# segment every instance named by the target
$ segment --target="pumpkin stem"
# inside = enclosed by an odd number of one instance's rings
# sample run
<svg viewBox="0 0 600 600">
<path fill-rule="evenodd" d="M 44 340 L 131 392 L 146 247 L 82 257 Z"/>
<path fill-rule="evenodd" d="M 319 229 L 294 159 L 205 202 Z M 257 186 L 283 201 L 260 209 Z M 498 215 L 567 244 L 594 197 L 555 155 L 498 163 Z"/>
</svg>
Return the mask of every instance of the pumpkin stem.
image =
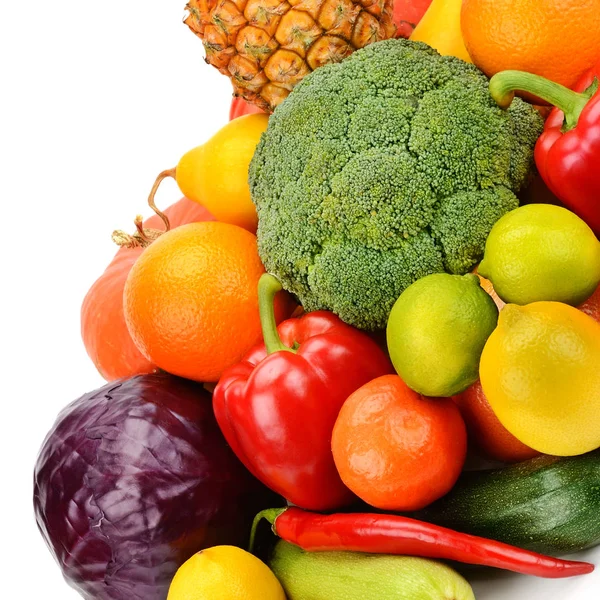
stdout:
<svg viewBox="0 0 600 600">
<path fill-rule="evenodd" d="M 148 200 L 148 204 L 154 212 L 163 222 L 165 226 L 165 230 L 147 229 L 143 229 L 143 218 L 138 215 L 134 221 L 137 232 L 131 235 L 121 230 L 115 230 L 112 235 L 112 241 L 121 247 L 132 248 L 140 247 L 144 248 L 148 246 L 164 233 L 169 232 L 171 227 L 168 216 L 159 209 L 155 203 L 155 195 L 162 181 L 169 177 L 176 178 L 176 169 L 174 168 L 161 172 L 156 179 L 151 190 Z"/>
<path fill-rule="evenodd" d="M 112 240 L 121 247 L 132 248 L 145 248 L 162 235 L 162 231 L 154 229 L 143 229 L 143 217 L 139 215 L 134 219 L 134 224 L 137 232 L 131 235 L 121 230 L 115 230 L 112 235 Z"/>
<path fill-rule="evenodd" d="M 167 215 L 158 209 L 155 203 L 155 196 L 159 187 L 163 180 L 169 177 L 175 179 L 176 177 L 176 169 L 172 168 L 161 172 L 156 179 L 153 185 L 148 199 L 148 203 L 157 216 L 159 216 L 165 225 L 165 232 L 170 231 L 170 223 Z"/>
</svg>

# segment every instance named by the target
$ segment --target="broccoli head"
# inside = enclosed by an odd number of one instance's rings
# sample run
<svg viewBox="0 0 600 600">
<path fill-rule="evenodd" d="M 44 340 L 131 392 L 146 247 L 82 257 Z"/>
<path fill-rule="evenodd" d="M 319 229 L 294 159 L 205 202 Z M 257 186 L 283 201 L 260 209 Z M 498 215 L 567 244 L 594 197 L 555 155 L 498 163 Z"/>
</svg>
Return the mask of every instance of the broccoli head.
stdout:
<svg viewBox="0 0 600 600">
<path fill-rule="evenodd" d="M 515 193 L 527 184 L 533 172 L 533 147 L 543 128 L 543 121 L 533 108 L 517 98 L 507 112 L 499 108 L 488 93 L 488 78 L 474 66 L 452 57 L 443 57 L 424 44 L 402 40 L 386 40 L 357 51 L 341 63 L 326 65 L 307 76 L 275 111 L 253 157 L 249 172 L 250 189 L 259 216 L 258 239 L 260 257 L 268 270 L 280 278 L 284 287 L 296 295 L 306 310 L 330 309 L 347 322 L 364 329 L 383 328 L 396 298 L 415 280 L 433 272 L 466 273 L 481 259 L 488 234 L 496 220 L 519 205 Z"/>
</svg>

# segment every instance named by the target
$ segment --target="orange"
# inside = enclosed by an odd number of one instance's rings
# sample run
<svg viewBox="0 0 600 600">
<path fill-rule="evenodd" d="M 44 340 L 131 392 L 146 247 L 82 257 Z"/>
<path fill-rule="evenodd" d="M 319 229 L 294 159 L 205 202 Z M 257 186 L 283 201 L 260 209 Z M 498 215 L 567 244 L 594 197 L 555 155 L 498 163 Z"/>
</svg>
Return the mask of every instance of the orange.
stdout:
<svg viewBox="0 0 600 600">
<path fill-rule="evenodd" d="M 136 262 L 130 272 L 125 285 L 124 296 L 125 319 L 133 340 L 145 356 L 160 368 L 170 373 L 201 382 L 216 382 L 226 368 L 238 362 L 251 347 L 261 339 L 261 328 L 258 309 L 257 284 L 264 270 L 258 255 L 256 236 L 238 226 L 217 222 L 186 224 L 165 234 L 150 245 Z M 275 304 L 277 318 L 280 322 L 288 313 L 291 307 L 289 299 L 285 294 L 279 294 Z"/>
<path fill-rule="evenodd" d="M 539 453 L 521 442 L 510 433 L 499 421 L 488 402 L 479 380 L 462 393 L 453 398 L 460 410 L 467 427 L 469 437 L 481 450 L 487 457 L 504 462 L 518 462 L 526 460 L 538 455 Z"/>
<path fill-rule="evenodd" d="M 427 398 L 413 391 L 396 375 L 386 375 L 370 382 L 360 388 L 347 399 L 338 416 L 332 435 L 332 449 L 335 463 L 342 480 L 358 497 L 376 508 L 399 511 L 419 510 L 447 493 L 454 485 L 462 469 L 466 454 L 466 428 L 457 406 L 448 398 Z"/>
<path fill-rule="evenodd" d="M 466 46 L 474 63 L 490 77 L 500 71 L 510 69 L 525 71 L 537 74 L 571 88 L 585 71 L 594 65 L 600 55 L 600 0 L 464 0 L 461 15 L 461 27 Z"/>
</svg>

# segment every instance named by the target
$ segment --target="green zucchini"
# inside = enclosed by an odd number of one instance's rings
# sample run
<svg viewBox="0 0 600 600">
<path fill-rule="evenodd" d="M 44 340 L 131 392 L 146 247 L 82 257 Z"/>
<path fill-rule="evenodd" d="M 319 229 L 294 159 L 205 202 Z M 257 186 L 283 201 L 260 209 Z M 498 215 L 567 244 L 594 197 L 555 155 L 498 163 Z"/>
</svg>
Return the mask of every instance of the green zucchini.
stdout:
<svg viewBox="0 0 600 600">
<path fill-rule="evenodd" d="M 501 541 L 537 552 L 558 555 L 581 550 L 600 544 L 600 450 L 580 456 L 563 458 L 543 456 L 500 469 L 464 473 L 450 493 L 425 509 L 411 516 L 456 530 Z"/>
</svg>

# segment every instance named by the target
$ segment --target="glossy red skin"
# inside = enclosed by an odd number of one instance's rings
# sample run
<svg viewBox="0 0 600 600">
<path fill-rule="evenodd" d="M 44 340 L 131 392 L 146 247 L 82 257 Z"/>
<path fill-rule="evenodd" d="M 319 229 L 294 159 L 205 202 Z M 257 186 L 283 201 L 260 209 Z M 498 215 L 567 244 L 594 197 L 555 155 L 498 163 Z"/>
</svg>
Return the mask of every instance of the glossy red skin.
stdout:
<svg viewBox="0 0 600 600">
<path fill-rule="evenodd" d="M 393 9 L 393 18 L 397 29 L 395 38 L 409 38 L 431 4 L 432 0 L 394 0 Z"/>
<path fill-rule="evenodd" d="M 217 385 L 213 397 L 213 407 L 217 420 L 226 439 L 238 457 L 259 480 L 293 504 L 313 510 L 331 510 L 348 504 L 356 498 L 343 484 L 336 470 L 331 450 L 331 435 L 339 410 L 349 395 L 370 380 L 394 371 L 390 361 L 371 338 L 343 322 L 331 313 L 318 311 L 284 322 L 277 328 L 282 342 L 289 347 L 299 343 L 297 353 L 279 351 L 267 356 L 264 344 L 254 348 L 243 361 L 227 370 Z"/>
<path fill-rule="evenodd" d="M 594 231 L 600 237 L 600 90 L 598 90 L 582 111 L 577 126 L 566 133 L 561 132 L 565 114 L 555 107 L 546 121 L 545 128 L 535 147 L 535 158 L 537 167 L 542 177 L 552 192 L 556 196 L 571 210 L 583 219 Z M 575 91 L 581 92 L 589 88 L 595 77 L 600 78 L 600 61 L 596 66 L 585 74 L 575 87 Z"/>
<path fill-rule="evenodd" d="M 404 555 L 450 560 L 471 564 L 489 566 L 535 576 L 549 578 L 561 578 L 585 574 L 594 571 L 594 565 L 585 562 L 556 559 L 499 542 L 463 533 L 402 516 L 366 513 L 323 515 L 306 512 L 296 508 L 288 508 L 275 519 L 273 529 L 279 537 L 308 551 L 349 551 L 381 554 Z"/>
<path fill-rule="evenodd" d="M 229 119 L 232 120 L 241 116 L 252 114 L 258 114 L 266 112 L 257 106 L 249 103 L 241 97 L 234 97 L 232 100 L 230 110 Z"/>
</svg>

